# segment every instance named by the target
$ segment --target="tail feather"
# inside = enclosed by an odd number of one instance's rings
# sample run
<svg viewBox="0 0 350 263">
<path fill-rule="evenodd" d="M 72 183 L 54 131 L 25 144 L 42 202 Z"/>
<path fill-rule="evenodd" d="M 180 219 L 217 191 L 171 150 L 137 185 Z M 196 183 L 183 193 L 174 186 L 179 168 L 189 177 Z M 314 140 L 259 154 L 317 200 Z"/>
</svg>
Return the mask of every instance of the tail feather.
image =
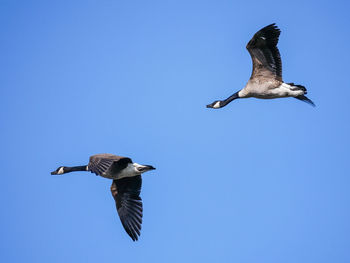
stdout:
<svg viewBox="0 0 350 263">
<path fill-rule="evenodd" d="M 304 86 L 300 85 L 297 85 L 293 83 L 286 83 L 292 86 L 292 90 L 300 90 L 304 91 L 304 94 L 302 95 L 298 95 L 300 96 L 294 97 L 297 99 L 305 102 L 313 106 L 314 107 L 316 106 L 313 101 L 309 99 L 309 98 L 304 95 L 307 94 L 307 90 Z"/>
<path fill-rule="evenodd" d="M 293 85 L 298 88 L 299 88 L 299 89 L 304 91 L 306 95 L 307 91 L 307 90 L 304 86 L 300 85 Z"/>
<path fill-rule="evenodd" d="M 301 95 L 296 97 L 295 98 L 297 99 L 305 102 L 313 106 L 314 107 L 316 106 L 313 101 L 306 97 L 307 96 Z"/>
</svg>

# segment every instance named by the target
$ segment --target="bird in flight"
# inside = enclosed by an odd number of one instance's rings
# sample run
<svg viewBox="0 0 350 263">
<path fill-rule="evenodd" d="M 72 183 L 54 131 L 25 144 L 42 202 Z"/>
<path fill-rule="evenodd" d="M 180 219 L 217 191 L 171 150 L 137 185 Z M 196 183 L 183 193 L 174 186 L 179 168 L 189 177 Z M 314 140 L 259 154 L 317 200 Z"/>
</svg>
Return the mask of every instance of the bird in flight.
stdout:
<svg viewBox="0 0 350 263">
<path fill-rule="evenodd" d="M 142 221 L 143 209 L 142 200 L 140 196 L 142 180 L 141 175 L 142 173 L 156 169 L 150 165 L 141 165 L 137 163 L 133 163 L 130 158 L 109 154 L 98 154 L 90 157 L 88 165 L 71 167 L 61 166 L 51 173 L 53 175 L 59 175 L 76 171 L 89 171 L 103 177 L 113 180 L 110 190 L 115 201 L 117 210 L 122 224 L 125 230 L 132 239 L 133 241 L 137 241 L 140 234 Z"/>
<path fill-rule="evenodd" d="M 282 79 L 282 66 L 280 54 L 277 45 L 281 31 L 274 23 L 265 27 L 258 31 L 248 43 L 246 47 L 252 57 L 253 68 L 251 76 L 245 87 L 224 100 L 218 100 L 206 106 L 208 108 L 212 108 L 216 109 L 224 107 L 232 101 L 239 98 L 248 98 L 253 97 L 263 99 L 270 99 L 288 97 L 293 97 L 314 106 L 313 101 L 306 97 L 307 91 L 305 87 L 301 85 L 297 85 L 293 83 L 285 83 Z"/>
</svg>

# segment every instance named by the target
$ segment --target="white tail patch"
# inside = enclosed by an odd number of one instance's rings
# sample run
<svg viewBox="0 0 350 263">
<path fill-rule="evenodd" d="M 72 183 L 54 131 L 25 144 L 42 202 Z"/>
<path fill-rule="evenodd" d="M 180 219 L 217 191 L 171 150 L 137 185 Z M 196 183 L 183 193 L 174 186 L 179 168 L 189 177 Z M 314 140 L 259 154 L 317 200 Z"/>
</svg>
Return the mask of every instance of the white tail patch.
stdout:
<svg viewBox="0 0 350 263">
<path fill-rule="evenodd" d="M 297 86 L 293 86 L 289 84 L 285 83 L 282 83 L 278 88 L 273 91 L 278 95 L 276 96 L 283 97 L 296 97 L 304 94 L 304 91 L 300 89 L 292 90 L 294 88 L 292 87 L 297 88 Z"/>
<path fill-rule="evenodd" d="M 284 88 L 291 89 L 292 87 L 292 86 L 286 83 L 283 83 L 279 86 Z"/>
</svg>

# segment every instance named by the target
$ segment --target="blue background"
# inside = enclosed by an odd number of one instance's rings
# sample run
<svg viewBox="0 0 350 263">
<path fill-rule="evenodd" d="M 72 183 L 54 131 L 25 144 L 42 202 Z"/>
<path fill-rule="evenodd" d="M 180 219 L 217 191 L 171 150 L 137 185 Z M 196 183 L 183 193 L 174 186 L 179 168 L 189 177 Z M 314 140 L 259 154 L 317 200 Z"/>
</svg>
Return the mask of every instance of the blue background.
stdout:
<svg viewBox="0 0 350 263">
<path fill-rule="evenodd" d="M 0 111 L 1 125 L 0 262 L 279 262 L 350 262 L 349 170 L 349 59 L 349 3 L 345 1 L 110 1 L 14 1 L 0 0 L 0 75 L 1 97 Z M 274 22 L 282 29 L 279 45 L 283 63 L 284 80 L 306 86 L 317 107 L 313 107 L 294 99 L 262 100 L 252 99 L 238 100 L 219 110 L 206 109 L 205 105 L 217 99 L 224 99 L 244 86 L 251 73 L 251 59 L 244 46 L 257 30 Z M 120 224 L 109 188 L 110 180 L 82 172 L 53 177 L 49 173 L 61 165 L 85 165 L 90 155 L 107 152 L 131 157 L 138 163 L 154 165 L 158 170 L 143 175 L 144 220 L 140 240 L 133 243 Z"/>
</svg>

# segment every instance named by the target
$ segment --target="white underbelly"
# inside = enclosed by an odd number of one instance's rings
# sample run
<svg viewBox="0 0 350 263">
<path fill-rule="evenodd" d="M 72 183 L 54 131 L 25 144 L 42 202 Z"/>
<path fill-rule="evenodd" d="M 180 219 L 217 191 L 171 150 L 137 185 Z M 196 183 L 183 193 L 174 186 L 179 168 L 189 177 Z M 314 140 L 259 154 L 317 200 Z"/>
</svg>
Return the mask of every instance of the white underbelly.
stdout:
<svg viewBox="0 0 350 263">
<path fill-rule="evenodd" d="M 303 94 L 304 92 L 300 90 L 292 90 L 293 87 L 290 85 L 286 83 L 282 83 L 281 85 L 275 88 L 266 89 L 259 93 L 253 95 L 253 97 L 254 97 L 262 99 L 271 99 L 278 98 L 291 97 L 295 97 Z"/>
<path fill-rule="evenodd" d="M 111 173 L 111 170 L 109 169 L 104 173 L 103 173 L 99 176 L 105 177 L 103 178 L 114 179 L 119 179 L 127 177 L 132 177 L 140 174 L 136 169 L 134 165 L 131 163 L 129 163 L 127 167 L 122 170 L 118 173 Z"/>
</svg>

